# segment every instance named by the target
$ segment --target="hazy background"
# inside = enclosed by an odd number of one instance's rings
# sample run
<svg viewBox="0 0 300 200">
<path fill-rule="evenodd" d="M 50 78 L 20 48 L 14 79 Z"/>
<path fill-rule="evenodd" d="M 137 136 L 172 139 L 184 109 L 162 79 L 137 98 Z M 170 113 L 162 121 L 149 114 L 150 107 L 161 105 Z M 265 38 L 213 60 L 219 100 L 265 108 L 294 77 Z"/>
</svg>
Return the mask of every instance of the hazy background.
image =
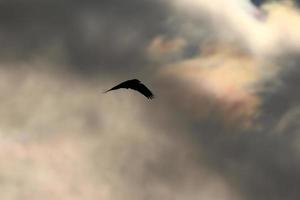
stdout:
<svg viewBox="0 0 300 200">
<path fill-rule="evenodd" d="M 96 199 L 113 200 L 297 200 L 300 196 L 300 142 L 299 131 L 300 109 L 298 89 L 300 82 L 300 14 L 297 1 L 200 0 L 88 0 L 84 1 L 52 0 L 0 1 L 0 199 L 57 200 Z M 139 78 L 154 92 L 156 99 L 149 101 L 139 94 L 131 91 L 121 90 L 103 95 L 103 91 L 124 80 Z"/>
</svg>

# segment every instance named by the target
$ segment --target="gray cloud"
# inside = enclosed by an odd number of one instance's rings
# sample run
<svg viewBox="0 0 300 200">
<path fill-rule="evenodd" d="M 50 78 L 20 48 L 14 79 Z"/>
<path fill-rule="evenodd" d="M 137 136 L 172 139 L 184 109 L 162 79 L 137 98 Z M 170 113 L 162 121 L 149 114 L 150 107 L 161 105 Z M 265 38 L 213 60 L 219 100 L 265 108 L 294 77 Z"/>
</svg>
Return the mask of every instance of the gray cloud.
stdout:
<svg viewBox="0 0 300 200">
<path fill-rule="evenodd" d="M 8 199 L 105 199 L 109 200 L 128 199 L 207 199 L 236 200 L 296 199 L 300 196 L 297 186 L 300 180 L 299 176 L 298 97 L 297 93 L 298 79 L 298 38 L 292 34 L 282 46 L 281 31 L 270 25 L 273 35 L 267 31 L 251 32 L 261 25 L 239 9 L 225 10 L 233 12 L 215 12 L 208 2 L 195 13 L 179 9 L 170 2 L 152 1 L 47 1 L 13 1 L 0 3 L 0 35 L 3 42 L 0 48 L 1 59 L 0 88 L 0 142 L 1 178 L 0 184 L 7 190 L 0 191 L 0 197 Z M 157 98 L 149 102 L 134 92 L 122 91 L 102 95 L 101 91 L 108 88 L 122 78 L 131 78 L 138 75 L 154 92 Z M 257 33 L 266 33 L 272 47 L 282 47 L 277 55 Z M 152 50 L 158 59 L 152 61 L 146 50 L 157 41 Z M 240 13 L 242 21 L 235 21 L 235 13 Z M 98 79 L 83 79 L 84 75 L 90 76 L 95 75 Z M 240 5 L 233 0 L 225 5 Z M 246 22 L 246 27 L 235 22 Z M 289 23 L 283 23 L 294 32 Z M 275 15 L 272 22 L 277 22 Z"/>
<path fill-rule="evenodd" d="M 157 34 L 165 31 L 164 24 L 168 14 L 163 2 L 157 1 L 95 1 L 91 0 L 83 2 L 79 1 L 49 1 L 20 1 L 0 2 L 1 17 L 0 34 L 2 43 L 0 51 L 2 60 L 13 60 L 16 58 L 22 60 L 27 60 L 37 56 L 51 56 L 53 52 L 57 52 L 52 59 L 60 59 L 61 57 L 70 65 L 72 69 L 76 70 L 83 74 L 98 71 L 114 71 L 123 72 L 129 70 L 138 70 L 139 66 L 146 63 L 143 53 L 143 50 L 152 37 Z"/>
</svg>

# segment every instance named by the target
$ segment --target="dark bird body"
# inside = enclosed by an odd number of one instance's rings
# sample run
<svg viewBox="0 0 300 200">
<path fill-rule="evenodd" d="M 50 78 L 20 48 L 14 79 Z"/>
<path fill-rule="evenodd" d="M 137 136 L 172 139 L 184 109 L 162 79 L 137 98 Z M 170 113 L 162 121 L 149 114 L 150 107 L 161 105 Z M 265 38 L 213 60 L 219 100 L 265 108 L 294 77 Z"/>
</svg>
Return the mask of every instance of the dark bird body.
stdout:
<svg viewBox="0 0 300 200">
<path fill-rule="evenodd" d="M 152 92 L 143 84 L 138 80 L 136 79 L 131 79 L 133 80 L 128 80 L 121 83 L 110 89 L 106 91 L 105 92 L 105 93 L 110 91 L 120 89 L 122 88 L 131 89 L 135 90 L 139 92 L 149 99 L 155 98 Z"/>
</svg>

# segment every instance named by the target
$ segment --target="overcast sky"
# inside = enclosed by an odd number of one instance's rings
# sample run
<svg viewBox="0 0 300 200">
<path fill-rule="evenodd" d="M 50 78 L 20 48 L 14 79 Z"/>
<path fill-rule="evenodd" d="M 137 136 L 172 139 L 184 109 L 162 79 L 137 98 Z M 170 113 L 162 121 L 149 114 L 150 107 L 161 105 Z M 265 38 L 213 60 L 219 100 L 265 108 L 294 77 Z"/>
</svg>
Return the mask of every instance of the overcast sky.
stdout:
<svg viewBox="0 0 300 200">
<path fill-rule="evenodd" d="M 148 200 L 295 200 L 300 198 L 300 147 L 299 126 L 300 114 L 299 93 L 300 15 L 297 3 L 290 1 L 207 0 L 134 0 L 38 1 L 32 0 L 22 1 L 0 1 L 0 188 L 0 199 L 56 200 L 61 199 Z M 139 78 L 152 90 L 156 98 L 150 101 L 134 91 L 122 90 L 104 94 L 102 92 L 125 79 Z"/>
</svg>

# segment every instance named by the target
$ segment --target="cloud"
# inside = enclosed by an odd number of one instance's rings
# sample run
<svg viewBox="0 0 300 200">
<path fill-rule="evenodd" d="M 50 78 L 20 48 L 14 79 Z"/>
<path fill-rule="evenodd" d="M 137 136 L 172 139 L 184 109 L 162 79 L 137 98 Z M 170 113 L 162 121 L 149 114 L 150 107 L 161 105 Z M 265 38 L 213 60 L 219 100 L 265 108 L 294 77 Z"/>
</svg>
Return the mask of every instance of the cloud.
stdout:
<svg viewBox="0 0 300 200">
<path fill-rule="evenodd" d="M 153 39 L 147 48 L 146 51 L 148 55 L 150 60 L 154 61 L 157 60 L 161 62 L 164 60 L 166 63 L 166 61 L 170 62 L 170 60 L 178 59 L 183 55 L 181 55 L 184 50 L 185 45 L 186 47 L 186 42 L 183 38 L 177 37 L 169 40 L 163 37 L 159 36 Z"/>
<path fill-rule="evenodd" d="M 1 55 L 1 59 L 10 62 L 17 60 L 22 61 L 29 61 L 37 57 L 48 57 L 51 62 L 57 63 L 68 66 L 70 71 L 83 75 L 91 75 L 95 72 L 111 74 L 119 74 L 130 70 L 137 71 L 139 66 L 144 65 L 147 61 L 142 52 L 147 42 L 155 35 L 165 30 L 164 24 L 168 14 L 163 2 L 159 1 L 139 1 L 133 0 L 125 2 L 116 0 L 112 1 L 98 1 L 90 0 L 83 2 L 76 1 L 74 2 L 66 1 L 55 2 L 46 0 L 41 2 L 33 1 L 22 2 L 18 1 L 3 2 L 0 4 L 1 18 L 1 30 L 0 39 L 2 44 L 0 48 Z"/>
<path fill-rule="evenodd" d="M 299 50 L 299 40 L 297 32 L 297 28 L 300 21 L 299 15 L 296 7 L 288 2 L 278 3 L 271 2 L 263 5 L 261 10 L 255 7 L 248 1 L 228 1 L 221 11 L 217 5 L 221 5 L 225 2 L 217 0 L 213 3 L 208 3 L 204 1 L 177 1 L 171 5 L 175 5 L 175 13 L 188 15 L 190 20 L 189 24 L 193 24 L 192 28 L 187 28 L 186 24 L 179 25 L 178 35 L 186 40 L 186 47 L 183 51 L 188 51 L 192 43 L 198 43 L 198 50 L 191 54 L 180 53 L 185 57 L 178 60 L 170 60 L 167 68 L 175 71 L 176 76 L 175 80 L 180 79 L 195 80 L 194 84 L 191 84 L 191 88 L 198 84 L 201 90 L 206 87 L 209 92 L 214 98 L 222 93 L 226 94 L 221 97 L 224 101 L 229 98 L 234 99 L 238 94 L 246 93 L 250 94 L 256 99 L 261 99 L 260 94 L 270 91 L 278 87 L 282 84 L 281 75 L 288 73 L 297 61 L 296 57 Z M 209 32 L 199 36 L 198 41 L 190 37 L 189 31 L 197 33 L 202 29 L 208 27 Z M 263 20 L 257 18 L 253 13 L 254 11 L 264 13 L 265 16 Z M 235 89 L 230 92 L 228 89 L 219 89 L 224 87 L 239 88 L 240 92 Z M 256 100 L 257 103 L 265 100 Z M 162 58 L 165 55 L 161 53 Z M 247 63 L 252 66 L 250 68 Z M 162 71 L 166 71 L 163 67 Z"/>
<path fill-rule="evenodd" d="M 171 62 L 160 73 L 162 79 L 161 86 L 163 91 L 169 95 L 166 100 L 169 107 L 174 110 L 172 115 L 181 115 L 174 117 L 181 119 L 188 129 L 185 133 L 205 156 L 207 165 L 219 172 L 243 194 L 243 199 L 295 199 L 300 194 L 295 190 L 284 185 L 295 185 L 299 183 L 298 170 L 299 162 L 297 158 L 299 144 L 297 134 L 298 122 L 298 102 L 299 98 L 296 91 L 296 86 L 298 82 L 298 56 L 299 52 L 298 27 L 299 19 L 298 8 L 288 2 L 264 4 L 262 7 L 266 17 L 262 20 L 251 14 L 251 8 L 235 1 L 226 2 L 222 1 L 207 2 L 203 1 L 192 2 L 182 1 L 177 1 L 176 8 L 178 13 L 184 13 L 190 17 L 191 29 L 185 29 L 185 23 L 178 35 L 184 35 L 188 44 L 197 41 L 189 34 L 190 30 L 196 33 L 203 28 L 208 28 L 212 33 L 207 36 L 199 35 L 199 51 L 188 57 L 179 61 Z M 245 129 L 240 129 L 242 124 L 247 125 Z M 221 10 L 216 5 L 223 5 Z M 203 21 L 209 21 L 202 24 L 204 26 L 199 26 Z"/>
<path fill-rule="evenodd" d="M 165 110 L 161 110 L 158 103 L 145 101 L 144 97 L 134 92 L 120 91 L 111 94 L 103 95 L 99 90 L 99 85 L 104 88 L 108 87 L 113 81 L 105 78 L 94 82 L 89 80 L 79 79 L 73 75 L 60 75 L 61 71 L 48 71 L 53 67 L 49 66 L 43 70 L 38 70 L 32 65 L 23 67 L 24 71 L 19 71 L 19 67 L 1 68 L 1 97 L 2 101 L 0 114 L 1 120 L 0 152 L 1 162 L 1 175 L 5 181 L 0 183 L 2 187 L 7 189 L 0 192 L 0 196 L 9 199 L 40 199 L 43 195 L 47 199 L 80 199 L 84 198 L 95 199 L 99 198 L 112 199 L 182 198 L 193 199 L 200 197 L 211 199 L 217 198 L 224 199 L 235 199 L 237 192 L 227 184 L 223 177 L 203 166 L 199 169 L 199 163 L 193 160 L 195 151 L 173 131 L 184 130 L 179 123 L 171 129 L 162 122 L 163 116 L 150 114 L 146 117 L 145 113 L 158 113 Z M 213 191 L 218 188 L 218 195 Z"/>
<path fill-rule="evenodd" d="M 175 64 L 171 64 L 163 69 L 160 73 L 160 78 L 170 82 L 165 92 L 171 93 L 171 99 L 178 99 L 178 106 L 184 106 L 189 113 L 197 112 L 201 115 L 205 115 L 209 116 L 211 112 L 223 113 L 227 117 L 223 120 L 233 123 L 239 119 L 237 126 L 242 126 L 248 124 L 257 117 L 259 111 L 259 107 L 261 99 L 256 95 L 256 83 L 260 81 L 264 77 L 260 73 L 258 62 L 252 57 L 246 53 L 244 53 L 237 49 L 227 48 L 223 46 L 219 46 L 214 49 L 202 50 L 201 55 L 197 58 L 189 59 Z M 179 82 L 184 85 L 182 90 L 176 87 L 170 90 L 173 82 Z M 217 106 L 219 109 L 215 110 Z"/>
<path fill-rule="evenodd" d="M 299 192 L 293 185 L 299 185 L 299 175 L 298 99 L 298 58 L 299 47 L 298 30 L 299 17 L 297 7 L 284 3 L 267 3 L 256 9 L 249 1 L 224 1 L 220 0 L 206 1 L 117 1 L 53 2 L 1 3 L 3 45 L 1 50 L 0 81 L 0 144 L 1 176 L 5 180 L 0 183 L 5 190 L 0 191 L 0 196 L 7 199 L 106 199 L 110 200 L 143 199 L 246 199 L 297 199 Z M 104 95 L 100 93 L 122 79 L 138 77 L 154 91 L 156 98 L 151 102 L 133 91 L 122 90 Z M 8 18 L 9 10 L 15 15 Z"/>
</svg>

